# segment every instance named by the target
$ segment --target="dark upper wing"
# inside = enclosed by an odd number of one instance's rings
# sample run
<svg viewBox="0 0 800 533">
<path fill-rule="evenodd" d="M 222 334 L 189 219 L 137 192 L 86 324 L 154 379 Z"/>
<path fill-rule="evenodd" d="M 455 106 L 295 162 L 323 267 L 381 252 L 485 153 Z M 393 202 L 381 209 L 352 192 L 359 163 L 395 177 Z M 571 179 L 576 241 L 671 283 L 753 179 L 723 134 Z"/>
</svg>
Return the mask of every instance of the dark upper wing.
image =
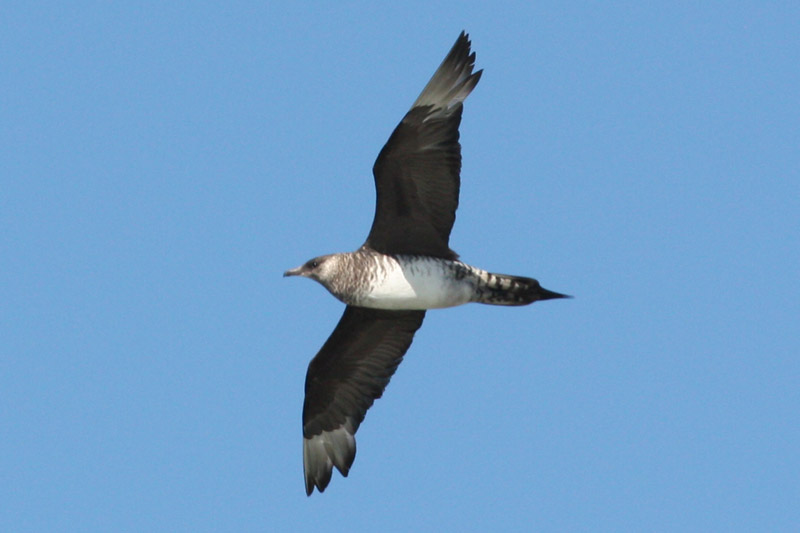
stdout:
<svg viewBox="0 0 800 533">
<path fill-rule="evenodd" d="M 333 465 L 346 477 L 355 455 L 355 433 L 373 401 L 381 396 L 383 391 L 411 343 L 415 333 L 422 323 L 426 311 L 392 311 L 348 306 L 334 331 L 310 364 L 307 372 L 303 413 L 303 456 L 307 495 L 311 494 L 315 485 L 321 493 L 329 483 Z"/>
<path fill-rule="evenodd" d="M 399 254 L 420 254 L 454 259 L 456 255 L 449 247 L 449 236 L 455 219 L 460 183 L 461 158 L 458 129 L 461 121 L 462 103 L 478 82 L 482 71 L 473 73 L 475 54 L 470 52 L 470 41 L 463 31 L 457 41 L 411 108 L 394 131 L 380 153 L 373 168 L 377 195 L 375 218 L 365 245 L 382 253 Z"/>
</svg>

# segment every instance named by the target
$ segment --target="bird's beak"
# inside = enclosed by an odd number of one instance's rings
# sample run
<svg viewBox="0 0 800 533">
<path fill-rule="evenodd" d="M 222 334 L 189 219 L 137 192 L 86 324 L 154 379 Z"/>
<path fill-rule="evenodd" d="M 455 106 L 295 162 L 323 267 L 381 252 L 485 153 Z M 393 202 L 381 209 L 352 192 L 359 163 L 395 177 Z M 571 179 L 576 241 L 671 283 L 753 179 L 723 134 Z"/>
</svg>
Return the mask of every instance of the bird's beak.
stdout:
<svg viewBox="0 0 800 533">
<path fill-rule="evenodd" d="M 299 276 L 303 274 L 302 270 L 302 266 L 296 268 L 285 271 L 283 275 L 284 277 L 295 276 Z"/>
</svg>

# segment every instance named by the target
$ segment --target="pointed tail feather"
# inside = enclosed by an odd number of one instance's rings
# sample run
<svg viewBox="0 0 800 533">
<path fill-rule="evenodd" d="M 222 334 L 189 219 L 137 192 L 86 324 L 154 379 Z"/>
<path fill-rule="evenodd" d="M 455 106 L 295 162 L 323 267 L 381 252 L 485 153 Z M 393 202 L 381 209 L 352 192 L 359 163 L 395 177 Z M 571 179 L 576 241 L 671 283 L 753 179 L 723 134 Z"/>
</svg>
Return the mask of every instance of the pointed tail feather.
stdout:
<svg viewBox="0 0 800 533">
<path fill-rule="evenodd" d="M 477 287 L 478 297 L 477 302 L 492 305 L 520 306 L 530 304 L 536 301 L 560 298 L 571 298 L 571 296 L 544 289 L 536 279 L 518 276 L 491 273 L 486 273 L 482 278 L 482 283 Z"/>
</svg>

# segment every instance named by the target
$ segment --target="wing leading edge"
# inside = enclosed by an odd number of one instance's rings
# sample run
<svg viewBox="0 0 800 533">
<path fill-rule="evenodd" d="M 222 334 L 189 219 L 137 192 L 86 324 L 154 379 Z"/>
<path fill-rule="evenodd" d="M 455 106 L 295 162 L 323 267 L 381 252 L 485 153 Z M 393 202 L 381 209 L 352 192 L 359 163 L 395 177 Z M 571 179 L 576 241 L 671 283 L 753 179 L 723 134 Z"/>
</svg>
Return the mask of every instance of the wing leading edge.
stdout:
<svg viewBox="0 0 800 533">
<path fill-rule="evenodd" d="M 381 151 L 373 167 L 376 190 L 376 209 L 372 227 L 364 246 L 389 254 L 419 254 L 452 259 L 458 257 L 449 247 L 449 237 L 455 218 L 460 186 L 461 152 L 459 140 L 459 129 L 464 101 L 479 81 L 482 71 L 474 72 L 475 53 L 470 51 L 470 42 L 467 34 L 462 32 L 454 45 L 410 109 L 396 128 Z"/>
<path fill-rule="evenodd" d="M 333 332 L 309 366 L 306 379 L 303 415 L 303 451 L 306 492 L 310 496 L 315 486 L 321 493 L 330 481 L 333 465 L 346 477 L 354 459 L 356 450 L 354 434 L 374 400 L 380 397 L 410 345 L 425 316 L 425 311 L 392 311 L 348 306 Z"/>
</svg>

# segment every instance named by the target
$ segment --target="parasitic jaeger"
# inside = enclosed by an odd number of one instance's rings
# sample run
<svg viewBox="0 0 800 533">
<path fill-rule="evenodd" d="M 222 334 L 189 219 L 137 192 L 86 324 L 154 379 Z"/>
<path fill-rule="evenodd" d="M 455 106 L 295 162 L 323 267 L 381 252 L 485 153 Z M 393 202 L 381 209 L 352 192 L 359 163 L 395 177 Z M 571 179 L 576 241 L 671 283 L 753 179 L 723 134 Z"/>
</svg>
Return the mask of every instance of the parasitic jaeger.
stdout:
<svg viewBox="0 0 800 533">
<path fill-rule="evenodd" d="M 463 30 L 450 51 L 382 149 L 373 167 L 377 199 L 373 223 L 365 243 L 357 251 L 320 256 L 286 272 L 283 276 L 303 276 L 317 281 L 347 306 L 336 328 L 310 364 L 306 375 L 303 415 L 303 461 L 307 496 L 316 488 L 322 493 L 329 483 L 334 465 L 344 477 L 348 475 L 357 450 L 354 436 L 368 409 L 382 394 L 421 325 L 427 309 L 451 307 L 471 302 L 519 307 L 540 300 L 568 297 L 542 288 L 537 280 L 525 277 L 496 274 L 462 263 L 448 245 L 459 199 L 461 157 L 458 133 L 464 101 L 481 78 L 482 71 L 473 72 L 475 58 L 468 35 Z"/>
</svg>

